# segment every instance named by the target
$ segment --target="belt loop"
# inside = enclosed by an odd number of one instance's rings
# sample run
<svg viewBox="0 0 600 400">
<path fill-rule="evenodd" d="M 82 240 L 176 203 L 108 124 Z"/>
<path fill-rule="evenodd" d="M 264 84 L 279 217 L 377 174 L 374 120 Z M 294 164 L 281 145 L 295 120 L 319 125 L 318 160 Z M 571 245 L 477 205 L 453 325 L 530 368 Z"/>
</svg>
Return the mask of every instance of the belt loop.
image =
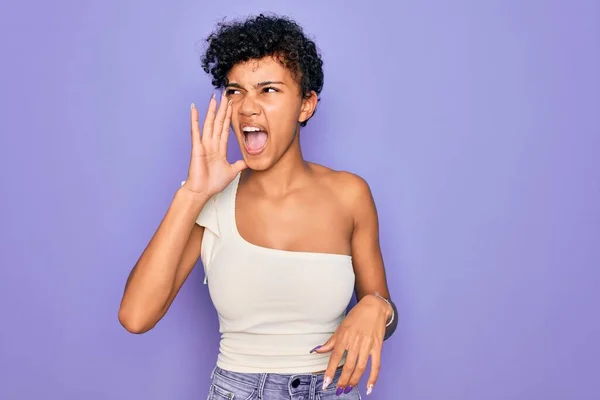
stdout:
<svg viewBox="0 0 600 400">
<path fill-rule="evenodd" d="M 263 400 L 264 387 L 266 382 L 267 377 L 267 373 L 261 373 L 260 376 L 258 386 L 258 400 Z"/>
<path fill-rule="evenodd" d="M 316 384 L 318 375 L 315 374 L 311 374 L 311 381 L 309 395 L 309 400 L 315 400 L 316 398 Z"/>
</svg>

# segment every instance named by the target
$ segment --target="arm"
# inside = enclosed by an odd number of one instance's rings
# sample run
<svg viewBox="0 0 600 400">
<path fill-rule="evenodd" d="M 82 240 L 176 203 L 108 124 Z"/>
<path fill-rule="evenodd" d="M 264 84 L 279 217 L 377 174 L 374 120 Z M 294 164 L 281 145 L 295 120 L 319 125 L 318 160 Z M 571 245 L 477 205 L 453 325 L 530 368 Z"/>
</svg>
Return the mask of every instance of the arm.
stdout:
<svg viewBox="0 0 600 400">
<path fill-rule="evenodd" d="M 199 258 L 204 228 L 195 223 L 197 217 L 208 200 L 208 197 L 201 197 L 181 187 L 177 192 L 166 214 L 154 235 L 129 275 L 127 280 L 118 315 L 120 323 L 129 331 L 133 333 L 143 333 L 153 328 L 166 313 L 183 284 Z"/>
<path fill-rule="evenodd" d="M 199 258 L 204 229 L 195 223 L 200 213 L 210 198 L 224 189 L 246 165 L 242 159 L 230 165 L 227 159 L 227 147 L 232 111 L 231 102 L 222 101 L 217 112 L 217 102 L 214 95 L 210 98 L 208 110 L 202 132 L 200 132 L 198 108 L 192 103 L 190 111 L 192 149 L 188 177 L 183 185 L 177 192 L 163 220 L 130 274 L 127 281 L 119 311 L 119 321 L 131 333 L 142 333 L 152 329 L 166 313 L 178 292 Z"/>
<path fill-rule="evenodd" d="M 326 387 L 345 354 L 344 368 L 337 384 L 337 393 L 347 392 L 356 386 L 367 367 L 368 359 L 371 358 L 371 369 L 367 384 L 367 394 L 370 394 L 378 378 L 383 341 L 390 335 L 388 331 L 394 324 L 386 329 L 386 324 L 392 315 L 393 306 L 374 294 L 377 293 L 388 300 L 389 294 L 384 266 L 379 243 L 379 230 L 377 212 L 369 186 L 363 179 L 354 175 L 347 174 L 341 187 L 342 199 L 353 218 L 353 228 L 351 238 L 351 246 L 355 278 L 355 291 L 359 302 L 351 310 L 331 338 L 317 352 L 332 352 L 325 374 Z"/>
<path fill-rule="evenodd" d="M 393 333 L 397 326 L 397 309 L 390 296 L 386 276 L 379 240 L 379 222 L 375 203 L 370 189 L 367 183 L 357 176 L 353 185 L 352 204 L 354 219 L 354 228 L 351 242 L 354 268 L 356 278 L 355 289 L 358 302 L 372 304 L 375 312 L 382 312 L 385 316 L 385 321 L 389 321 L 393 317 L 392 321 L 386 328 L 384 340 L 388 339 Z M 388 300 L 389 304 L 374 295 L 376 293 Z"/>
</svg>

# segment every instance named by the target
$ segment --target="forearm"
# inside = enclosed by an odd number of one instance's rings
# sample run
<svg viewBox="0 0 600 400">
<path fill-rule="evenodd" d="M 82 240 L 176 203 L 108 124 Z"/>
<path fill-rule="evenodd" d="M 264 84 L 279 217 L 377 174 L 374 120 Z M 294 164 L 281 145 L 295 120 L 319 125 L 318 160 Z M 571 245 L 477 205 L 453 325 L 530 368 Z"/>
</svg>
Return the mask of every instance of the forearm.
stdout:
<svg viewBox="0 0 600 400">
<path fill-rule="evenodd" d="M 177 191 L 169 208 L 157 230 L 128 277 L 119 312 L 119 318 L 124 326 L 130 331 L 144 331 L 150 328 L 162 314 L 174 288 L 175 279 L 182 255 L 197 217 L 208 200 L 208 197 L 200 197 L 182 188 Z"/>
</svg>

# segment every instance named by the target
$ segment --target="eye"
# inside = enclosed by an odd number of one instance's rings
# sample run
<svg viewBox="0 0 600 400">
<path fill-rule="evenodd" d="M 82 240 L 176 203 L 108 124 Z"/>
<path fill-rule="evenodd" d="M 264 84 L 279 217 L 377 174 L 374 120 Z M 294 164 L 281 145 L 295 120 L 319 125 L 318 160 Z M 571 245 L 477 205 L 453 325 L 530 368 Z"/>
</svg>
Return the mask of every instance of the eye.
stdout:
<svg viewBox="0 0 600 400">
<path fill-rule="evenodd" d="M 238 90 L 234 89 L 226 89 L 226 96 L 230 96 L 231 95 L 236 93 L 234 92 L 239 92 Z"/>
<path fill-rule="evenodd" d="M 272 93 L 279 92 L 279 90 L 273 87 L 265 87 L 264 90 L 264 92 L 268 93 Z"/>
</svg>

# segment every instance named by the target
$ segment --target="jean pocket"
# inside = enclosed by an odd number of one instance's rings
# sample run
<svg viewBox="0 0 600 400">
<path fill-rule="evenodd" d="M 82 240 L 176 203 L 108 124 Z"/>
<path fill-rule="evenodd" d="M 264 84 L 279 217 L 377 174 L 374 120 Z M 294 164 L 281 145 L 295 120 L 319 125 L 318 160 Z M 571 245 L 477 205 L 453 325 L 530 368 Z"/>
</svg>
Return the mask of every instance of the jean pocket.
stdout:
<svg viewBox="0 0 600 400">
<path fill-rule="evenodd" d="M 255 388 L 248 387 L 244 387 L 244 388 L 227 384 L 222 382 L 213 382 L 210 386 L 208 400 L 250 400 L 255 398 L 256 392 Z"/>
</svg>

